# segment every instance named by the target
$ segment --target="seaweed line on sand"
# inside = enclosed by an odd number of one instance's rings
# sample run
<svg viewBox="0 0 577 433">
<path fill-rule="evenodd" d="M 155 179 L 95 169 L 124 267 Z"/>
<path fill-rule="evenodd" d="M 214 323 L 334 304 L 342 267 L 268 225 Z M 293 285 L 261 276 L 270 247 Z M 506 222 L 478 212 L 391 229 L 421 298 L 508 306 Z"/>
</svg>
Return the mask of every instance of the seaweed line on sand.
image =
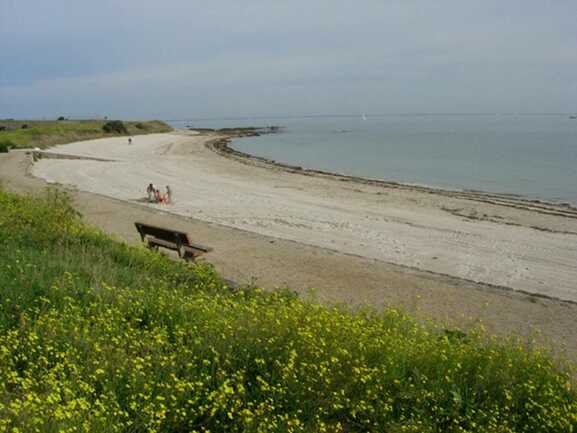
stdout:
<svg viewBox="0 0 577 433">
<path fill-rule="evenodd" d="M 315 169 L 309 169 L 298 166 L 283 163 L 273 160 L 239 151 L 230 145 L 233 138 L 251 136 L 258 136 L 258 128 L 246 128 L 242 131 L 231 130 L 231 132 L 225 131 L 213 140 L 209 140 L 206 144 L 207 148 L 223 156 L 251 165 L 272 168 L 278 168 L 290 173 L 328 178 L 344 182 L 351 182 L 364 185 L 378 186 L 384 188 L 409 190 L 424 193 L 440 195 L 453 198 L 457 198 L 540 213 L 548 215 L 577 219 L 577 208 L 567 203 L 556 203 L 535 199 L 528 199 L 513 195 L 474 191 L 462 191 L 437 188 L 428 186 L 414 185 L 391 181 L 359 177 Z"/>
</svg>

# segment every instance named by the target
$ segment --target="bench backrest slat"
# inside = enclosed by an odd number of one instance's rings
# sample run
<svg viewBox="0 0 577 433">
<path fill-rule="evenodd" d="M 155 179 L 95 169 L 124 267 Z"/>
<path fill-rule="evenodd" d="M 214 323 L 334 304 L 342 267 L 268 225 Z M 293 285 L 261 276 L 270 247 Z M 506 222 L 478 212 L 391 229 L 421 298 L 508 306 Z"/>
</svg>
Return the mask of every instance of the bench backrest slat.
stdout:
<svg viewBox="0 0 577 433">
<path fill-rule="evenodd" d="M 188 245 L 190 244 L 187 233 L 183 232 L 167 229 L 161 227 L 153 226 L 141 223 L 136 222 L 135 225 L 143 240 L 146 235 L 153 236 L 160 239 L 170 242 L 174 242 L 178 245 Z"/>
</svg>

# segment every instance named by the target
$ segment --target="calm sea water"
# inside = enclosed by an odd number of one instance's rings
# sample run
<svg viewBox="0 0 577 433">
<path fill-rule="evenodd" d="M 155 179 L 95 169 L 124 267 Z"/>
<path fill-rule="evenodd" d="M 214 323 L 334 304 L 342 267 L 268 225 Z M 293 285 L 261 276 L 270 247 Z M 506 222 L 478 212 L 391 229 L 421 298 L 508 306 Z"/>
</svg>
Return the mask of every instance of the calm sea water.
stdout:
<svg viewBox="0 0 577 433">
<path fill-rule="evenodd" d="M 391 115 L 387 116 L 291 118 L 270 118 L 172 121 L 173 126 L 215 127 L 280 125 L 285 127 L 283 133 L 235 140 L 234 147 L 241 151 L 292 164 L 352 175 L 453 189 L 465 189 L 521 195 L 527 197 L 577 204 L 577 121 L 566 115 Z"/>
</svg>

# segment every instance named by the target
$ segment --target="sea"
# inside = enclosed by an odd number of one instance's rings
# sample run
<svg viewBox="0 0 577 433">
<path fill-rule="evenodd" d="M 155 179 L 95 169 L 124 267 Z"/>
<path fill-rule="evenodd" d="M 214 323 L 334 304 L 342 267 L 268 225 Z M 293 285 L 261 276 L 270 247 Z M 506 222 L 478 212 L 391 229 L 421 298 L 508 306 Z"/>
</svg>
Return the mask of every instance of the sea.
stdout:
<svg viewBox="0 0 577 433">
<path fill-rule="evenodd" d="M 399 115 L 360 115 L 342 116 L 270 117 L 172 120 L 168 121 L 173 127 L 214 128 L 245 126 L 280 126 L 282 132 L 233 140 L 232 146 L 240 151 L 284 163 L 350 175 L 455 190 L 469 190 L 516 195 L 526 198 L 577 205 L 577 120 L 568 114 L 532 115 L 504 114 L 462 115 L 447 114 Z"/>
</svg>

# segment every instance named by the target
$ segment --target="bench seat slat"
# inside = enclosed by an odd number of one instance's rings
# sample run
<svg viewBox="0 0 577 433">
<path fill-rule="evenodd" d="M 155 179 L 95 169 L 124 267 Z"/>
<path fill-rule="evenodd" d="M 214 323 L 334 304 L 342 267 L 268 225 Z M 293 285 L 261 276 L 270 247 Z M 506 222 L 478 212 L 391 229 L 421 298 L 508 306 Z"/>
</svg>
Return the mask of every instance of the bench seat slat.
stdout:
<svg viewBox="0 0 577 433">
<path fill-rule="evenodd" d="M 190 243 L 189 241 L 188 245 L 182 245 L 185 247 L 189 247 L 193 249 L 202 251 L 206 253 L 207 252 L 209 252 L 213 250 L 213 248 L 199 244 L 195 243 Z"/>
<path fill-rule="evenodd" d="M 148 236 L 147 235 L 146 239 L 149 245 L 155 245 L 164 247 L 170 249 L 175 250 L 179 249 L 176 243 L 167 241 L 160 239 Z"/>
</svg>

